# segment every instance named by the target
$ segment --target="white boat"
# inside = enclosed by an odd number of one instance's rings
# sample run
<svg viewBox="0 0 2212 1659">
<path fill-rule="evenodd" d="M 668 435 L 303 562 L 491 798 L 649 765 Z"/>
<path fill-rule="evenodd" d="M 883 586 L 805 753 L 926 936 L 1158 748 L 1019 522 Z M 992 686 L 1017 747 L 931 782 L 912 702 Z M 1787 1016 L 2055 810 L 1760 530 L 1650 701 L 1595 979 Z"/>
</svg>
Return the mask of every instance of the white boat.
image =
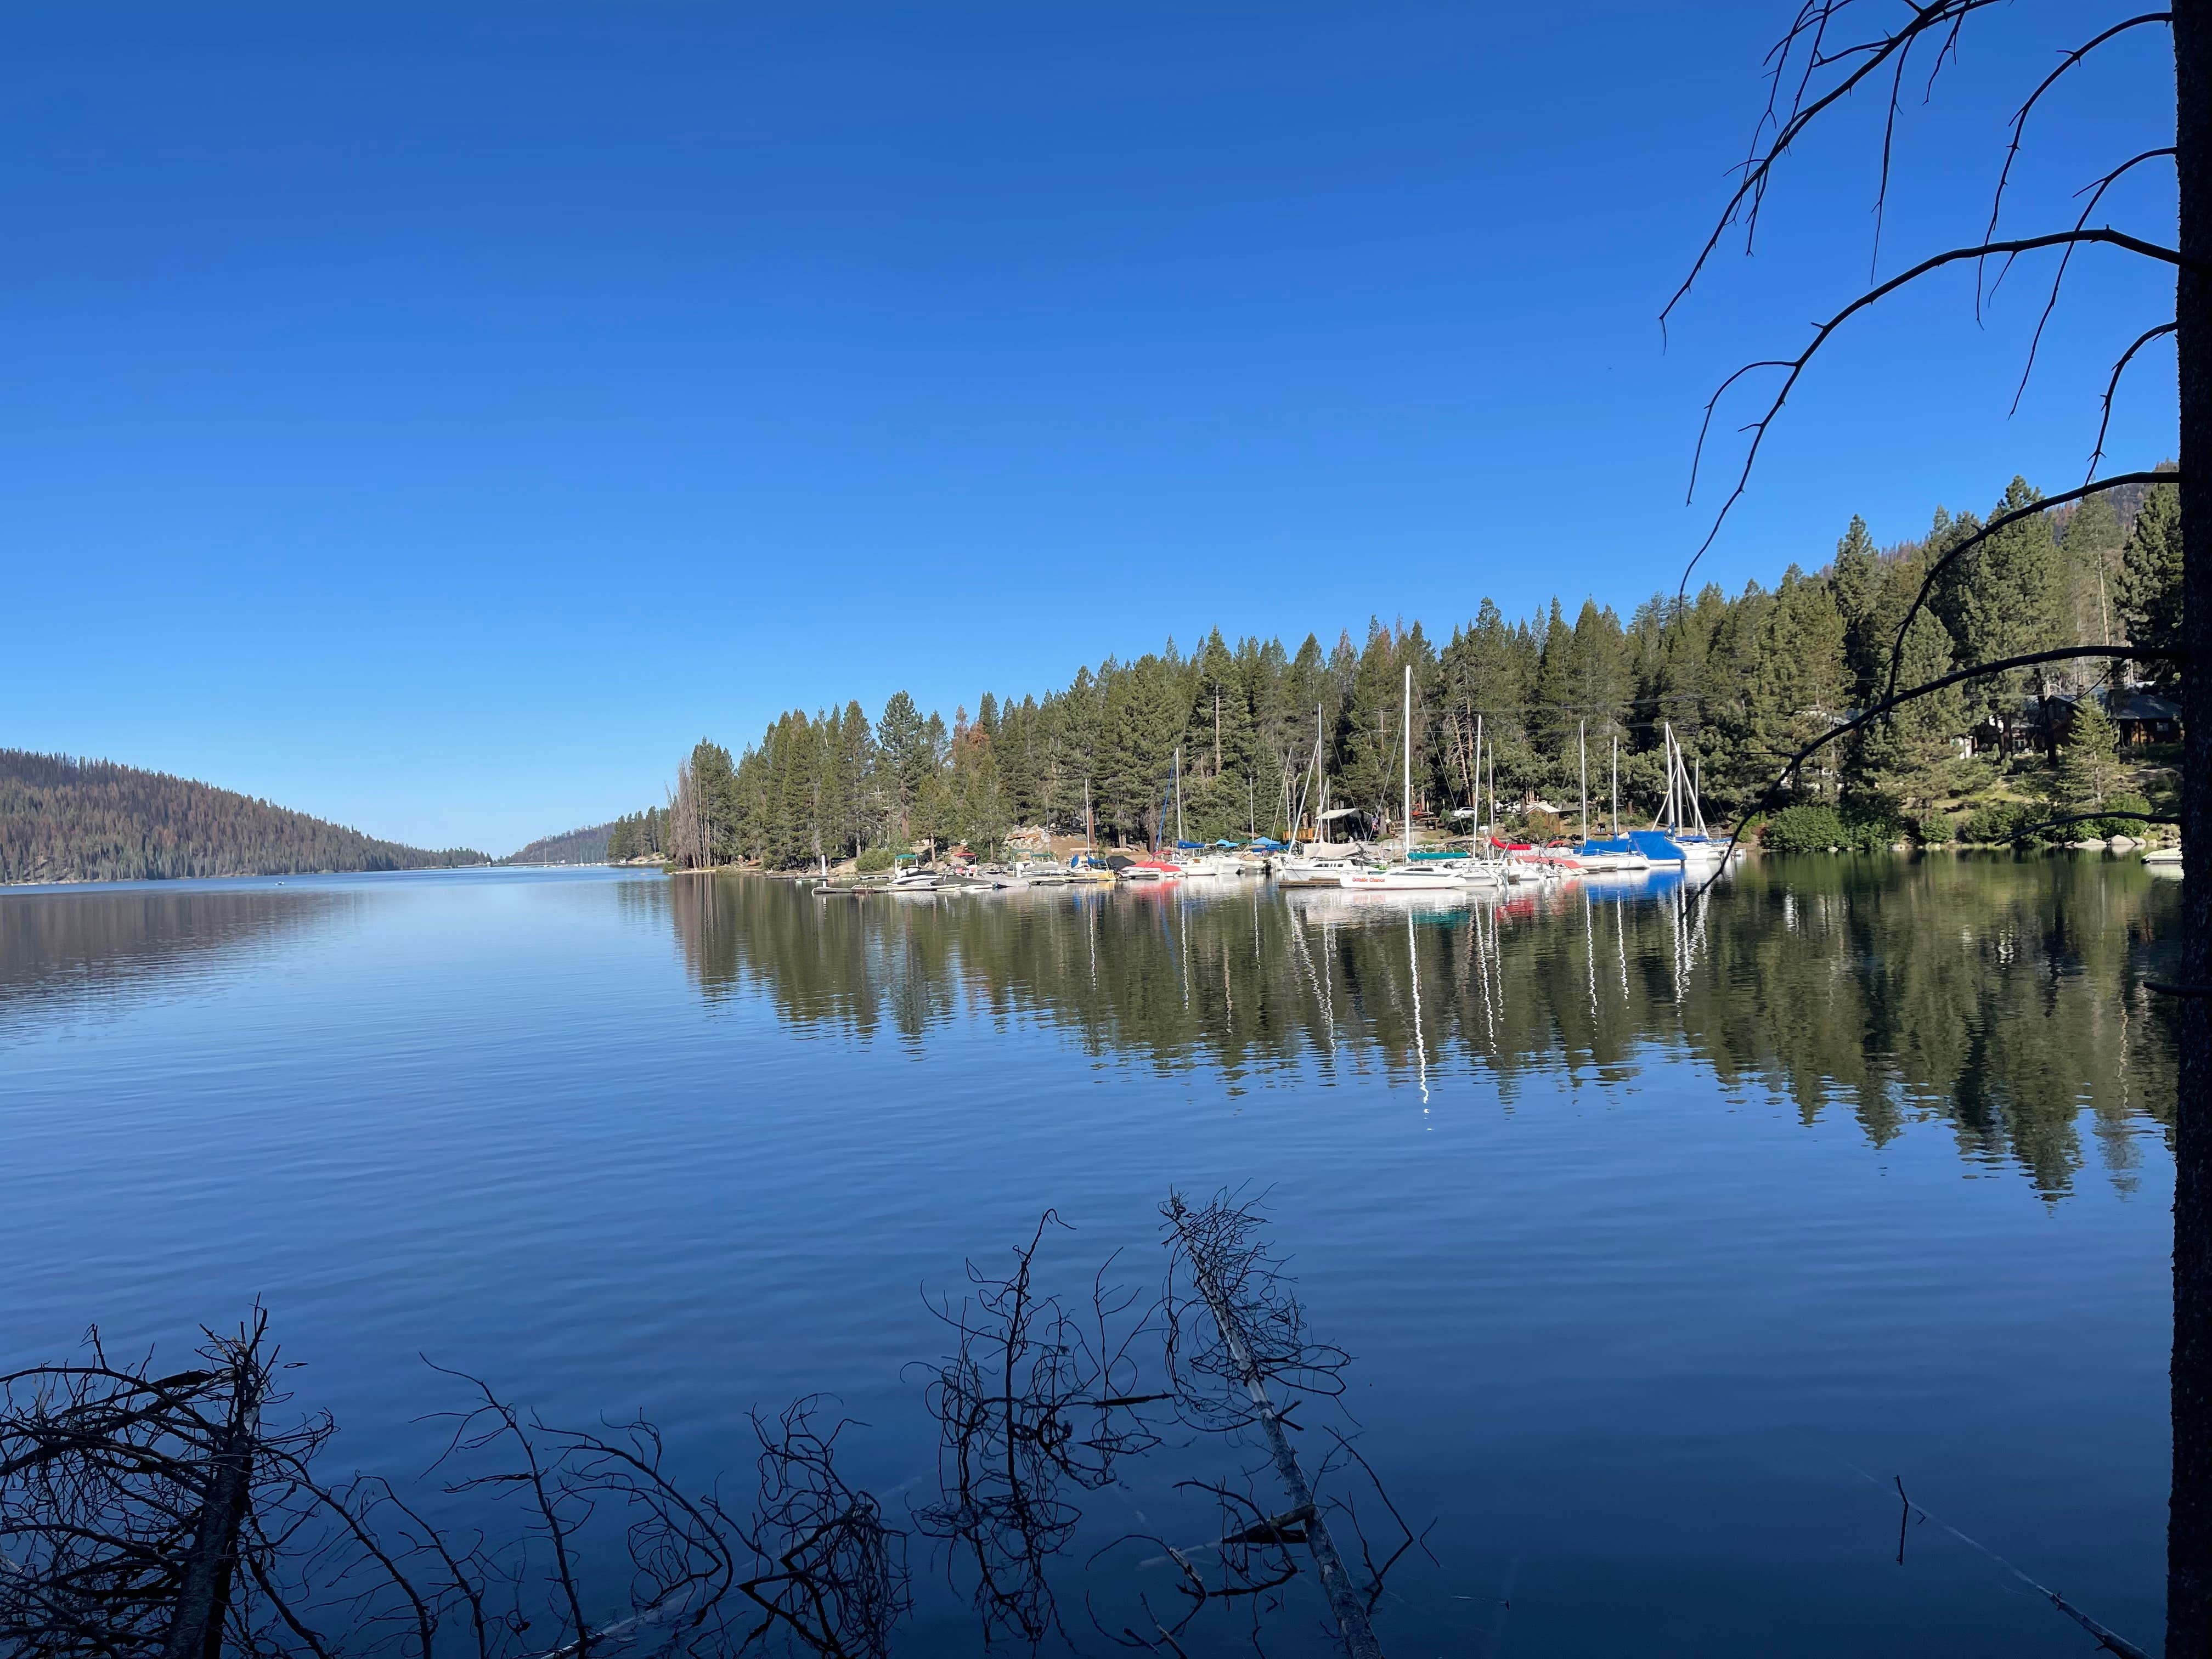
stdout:
<svg viewBox="0 0 2212 1659">
<path fill-rule="evenodd" d="M 896 875 L 884 890 L 893 894 L 911 896 L 933 895 L 940 890 L 940 876 L 935 870 L 915 870 Z"/>
<path fill-rule="evenodd" d="M 1012 873 L 1018 884 L 1030 886 L 1069 885 L 1073 878 L 1067 869 L 1050 860 L 1023 860 L 1017 862 Z"/>
<path fill-rule="evenodd" d="M 1346 891 L 1421 893 L 1457 895 L 1464 890 L 1466 884 L 1456 872 L 1441 866 L 1444 860 L 1417 860 L 1413 857 L 1411 776 L 1411 665 L 1404 670 L 1404 703 L 1401 721 L 1403 748 L 1401 761 L 1402 821 L 1401 858 L 1381 866 L 1368 865 L 1350 866 L 1339 874 L 1338 885 Z"/>
<path fill-rule="evenodd" d="M 1431 866 L 1396 863 L 1379 868 L 1362 867 L 1348 870 L 1339 878 L 1338 885 L 1346 891 L 1370 891 L 1457 893 L 1464 890 L 1465 884 L 1457 876 Z"/>
<path fill-rule="evenodd" d="M 1279 856 L 1273 862 L 1273 872 L 1278 885 L 1288 888 L 1333 888 L 1341 884 L 1340 878 L 1348 872 L 1361 868 L 1349 855 L 1291 855 Z"/>
<path fill-rule="evenodd" d="M 1211 853 L 1178 849 L 1170 861 L 1175 864 L 1186 878 L 1215 878 L 1238 874 L 1237 866 L 1232 860 Z"/>
<path fill-rule="evenodd" d="M 1662 829 L 1681 854 L 1684 866 L 1705 866 L 1722 862 L 1728 855 L 1729 842 L 1711 836 L 1703 817 L 1697 785 L 1669 723 L 1662 727 L 1668 775 L 1662 823 L 1655 823 L 1654 829 Z M 1684 828 L 1685 807 L 1693 829 Z"/>
<path fill-rule="evenodd" d="M 1650 860 L 1642 853 L 1632 850 L 1594 849 L 1594 843 L 1586 843 L 1577 850 L 1582 872 L 1587 876 L 1615 876 L 1647 873 L 1651 867 Z"/>
</svg>

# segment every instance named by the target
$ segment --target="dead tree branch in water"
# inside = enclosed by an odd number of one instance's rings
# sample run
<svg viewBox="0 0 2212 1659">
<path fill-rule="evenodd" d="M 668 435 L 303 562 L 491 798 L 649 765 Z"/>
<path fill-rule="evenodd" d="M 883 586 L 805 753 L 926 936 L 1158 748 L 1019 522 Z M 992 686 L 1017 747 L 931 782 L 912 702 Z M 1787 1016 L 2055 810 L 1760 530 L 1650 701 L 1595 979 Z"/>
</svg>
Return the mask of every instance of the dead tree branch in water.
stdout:
<svg viewBox="0 0 2212 1659">
<path fill-rule="evenodd" d="M 754 1425 L 761 1444 L 761 1503 L 749 1520 L 734 1518 L 714 1495 L 689 1496 L 665 1470 L 661 1436 L 643 1419 L 586 1431 L 549 1425 L 460 1373 L 478 1400 L 451 1417 L 442 1494 L 515 1500 L 522 1524 L 501 1541 L 442 1528 L 380 1476 L 325 1484 L 311 1467 L 335 1430 L 325 1415 L 272 1426 L 274 1358 L 261 1310 L 234 1336 L 209 1335 L 198 1368 L 166 1376 L 109 1359 L 94 1333 L 88 1360 L 0 1376 L 0 1651 L 25 1659 L 586 1659 L 604 1648 L 684 1659 L 724 1659 L 769 1648 L 835 1659 L 884 1659 L 891 1629 L 909 1607 L 900 1534 L 884 1526 L 876 1500 L 842 1482 L 809 1401 Z M 595 1589 L 585 1563 L 626 1562 L 621 1589 Z"/>
<path fill-rule="evenodd" d="M 1230 1582 L 1211 1589 L 1183 1552 L 1171 1551 L 1200 1606 L 1207 1596 L 1270 1592 L 1277 1583 L 1252 1571 L 1259 1563 L 1237 1553 L 1257 1548 L 1289 1562 L 1288 1545 L 1294 1538 L 1310 1554 L 1347 1659 L 1380 1659 L 1370 1613 L 1382 1586 L 1379 1571 L 1364 1589 L 1347 1570 L 1329 1524 L 1330 1510 L 1355 1522 L 1357 1517 L 1340 1505 L 1323 1504 L 1290 1440 L 1287 1411 L 1273 1391 L 1332 1397 L 1342 1394 L 1346 1352 L 1311 1338 L 1292 1285 L 1259 1235 L 1264 1222 L 1252 1202 L 1235 1202 L 1224 1193 L 1195 1212 L 1174 1194 L 1162 1211 L 1170 1236 L 1170 1289 L 1166 1297 L 1170 1364 L 1179 1403 L 1194 1423 L 1226 1431 L 1256 1427 L 1291 1506 L 1280 1516 L 1267 1517 L 1249 1499 L 1230 1500 L 1226 1488 L 1209 1487 L 1232 1513 L 1249 1509 L 1253 1522 L 1225 1531 L 1218 1545 Z M 1187 1276 L 1190 1290 L 1177 1291 L 1178 1276 Z"/>
<path fill-rule="evenodd" d="M 226 1646 L 248 1652 L 266 1650 L 271 1626 L 289 1620 L 267 1578 L 269 1542 L 252 1521 L 258 1508 L 283 1509 L 289 1482 L 263 1453 L 304 1462 L 331 1431 L 326 1418 L 270 1432 L 263 1414 L 283 1398 L 274 1391 L 265 1316 L 260 1310 L 234 1335 L 205 1332 L 198 1368 L 154 1377 L 149 1362 L 111 1362 L 96 1329 L 88 1335 L 85 1362 L 29 1369 L 0 1377 L 0 1646 L 42 1659 L 214 1659 Z"/>
<path fill-rule="evenodd" d="M 1067 1493 L 1097 1490 L 1113 1483 L 1119 1461 L 1151 1450 L 1159 1441 L 1140 1408 L 1170 1398 L 1164 1392 L 1141 1392 L 1134 1346 L 1153 1326 L 1136 1292 L 1108 1283 L 1111 1257 L 1094 1278 L 1087 1320 L 1036 1285 L 1036 1257 L 1048 1230 L 1067 1225 L 1048 1209 L 1004 1279 L 966 1264 L 970 1295 L 958 1305 L 941 1302 L 932 1311 L 955 1334 L 954 1353 L 929 1370 L 925 1401 L 939 1429 L 939 1499 L 915 1511 L 924 1534 L 952 1547 L 945 1565 L 957 1590 L 963 1563 L 975 1573 L 969 1598 L 984 1624 L 986 1641 L 1008 1635 L 1036 1646 L 1062 1628 L 1048 1571 L 1072 1539 L 1082 1514 Z"/>
<path fill-rule="evenodd" d="M 750 1420 L 759 1444 L 760 1508 L 742 1537 L 757 1561 L 773 1570 L 756 1571 L 738 1587 L 762 1612 L 762 1620 L 746 1637 L 747 1646 L 780 1630 L 799 1649 L 831 1659 L 880 1659 L 888 1653 L 891 1632 L 912 1607 L 903 1534 L 885 1525 L 877 1498 L 847 1484 L 835 1467 L 835 1443 L 846 1419 L 822 1431 L 813 1421 L 823 1399 L 816 1395 L 796 1401 L 772 1421 L 755 1413 Z"/>
</svg>

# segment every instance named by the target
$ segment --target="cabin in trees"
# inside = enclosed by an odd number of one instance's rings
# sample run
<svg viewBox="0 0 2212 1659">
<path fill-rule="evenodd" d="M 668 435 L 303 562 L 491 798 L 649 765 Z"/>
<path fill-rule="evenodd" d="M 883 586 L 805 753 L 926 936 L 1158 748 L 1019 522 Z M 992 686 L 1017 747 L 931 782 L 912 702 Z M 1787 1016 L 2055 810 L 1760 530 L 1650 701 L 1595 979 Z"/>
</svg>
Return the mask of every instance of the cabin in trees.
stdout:
<svg viewBox="0 0 2212 1659">
<path fill-rule="evenodd" d="M 1976 751 L 2020 754 L 2044 748 L 2053 738 L 2061 744 L 2070 740 L 2075 709 L 2081 694 L 2063 691 L 2042 700 L 2032 696 L 2021 699 L 2019 711 L 2008 727 L 2002 727 L 1994 718 L 1986 719 L 1972 732 L 1972 746 Z M 2181 709 L 2176 702 L 2136 687 L 2114 690 L 2100 689 L 2092 693 L 2118 727 L 2121 749 L 2179 741 Z"/>
</svg>

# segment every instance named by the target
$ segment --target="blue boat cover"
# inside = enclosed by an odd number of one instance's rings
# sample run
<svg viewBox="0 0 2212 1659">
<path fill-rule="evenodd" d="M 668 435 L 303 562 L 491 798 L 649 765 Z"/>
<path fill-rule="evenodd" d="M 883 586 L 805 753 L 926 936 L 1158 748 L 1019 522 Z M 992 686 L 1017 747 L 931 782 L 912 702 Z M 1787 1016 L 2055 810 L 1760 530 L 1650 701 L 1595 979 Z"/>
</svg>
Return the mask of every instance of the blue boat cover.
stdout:
<svg viewBox="0 0 2212 1659">
<path fill-rule="evenodd" d="M 1683 849 L 1664 833 L 1655 830 L 1629 831 L 1625 839 L 1653 863 L 1681 864 L 1686 857 Z"/>
</svg>

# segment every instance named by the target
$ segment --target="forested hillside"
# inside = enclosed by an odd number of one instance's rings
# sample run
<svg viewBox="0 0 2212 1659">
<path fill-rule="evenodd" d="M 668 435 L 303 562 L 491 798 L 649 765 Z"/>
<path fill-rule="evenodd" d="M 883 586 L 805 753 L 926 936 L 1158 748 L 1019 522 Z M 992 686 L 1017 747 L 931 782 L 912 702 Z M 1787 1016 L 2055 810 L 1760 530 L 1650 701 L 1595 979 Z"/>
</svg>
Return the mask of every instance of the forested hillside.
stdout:
<svg viewBox="0 0 2212 1659">
<path fill-rule="evenodd" d="M 1478 733 L 1504 803 L 1576 799 L 1579 742 L 1587 742 L 1594 798 L 1604 802 L 1617 739 L 1625 812 L 1648 814 L 1662 788 L 1662 731 L 1671 725 L 1700 778 L 1710 811 L 1741 810 L 1771 779 L 1784 757 L 1876 696 L 1903 618 L 1932 561 L 1980 529 L 1983 519 L 1938 510 L 1924 538 L 1880 550 L 1856 518 L 1817 571 L 1790 566 L 1773 586 L 1652 595 L 1623 618 L 1594 597 L 1514 620 L 1486 599 L 1440 640 L 1416 621 L 1298 644 L 1211 633 L 1195 646 L 1081 669 L 1065 689 L 1015 698 L 984 692 L 950 723 L 897 693 L 872 721 L 860 704 L 785 714 L 740 755 L 704 741 L 681 764 L 660 846 L 679 865 L 751 860 L 786 867 L 926 836 L 994 847 L 1012 824 L 1031 823 L 1142 840 L 1157 833 L 1178 750 L 1188 826 L 1194 836 L 1281 832 L 1318 738 L 1334 802 L 1395 817 L 1402 667 L 1413 670 L 1416 791 L 1433 808 L 1468 800 Z M 2179 534 L 2174 489 L 2162 485 L 2026 519 L 1991 536 L 1948 572 L 1903 642 L 1901 686 L 1961 666 L 2074 642 L 2172 644 L 2179 623 Z M 2087 698 L 2079 726 L 2092 764 L 2062 766 L 2059 694 L 2094 691 L 2114 677 L 2104 662 L 2019 672 L 1916 702 L 1803 771 L 1792 804 L 1825 805 L 1891 833 L 1945 839 L 1980 805 L 2029 797 L 2103 799 L 2119 787 L 2104 714 Z M 1991 518 L 2040 499 L 2016 477 L 1990 509 Z M 1439 574 L 1440 605 L 1458 579 Z"/>
<path fill-rule="evenodd" d="M 0 882 L 54 882 L 401 870 L 484 863 L 485 855 L 470 849 L 425 850 L 375 838 L 246 796 L 194 781 L 106 762 L 0 749 Z"/>
<path fill-rule="evenodd" d="M 575 865 L 606 862 L 610 834 L 616 826 L 611 822 L 539 838 L 499 862 L 507 865 Z"/>
</svg>

